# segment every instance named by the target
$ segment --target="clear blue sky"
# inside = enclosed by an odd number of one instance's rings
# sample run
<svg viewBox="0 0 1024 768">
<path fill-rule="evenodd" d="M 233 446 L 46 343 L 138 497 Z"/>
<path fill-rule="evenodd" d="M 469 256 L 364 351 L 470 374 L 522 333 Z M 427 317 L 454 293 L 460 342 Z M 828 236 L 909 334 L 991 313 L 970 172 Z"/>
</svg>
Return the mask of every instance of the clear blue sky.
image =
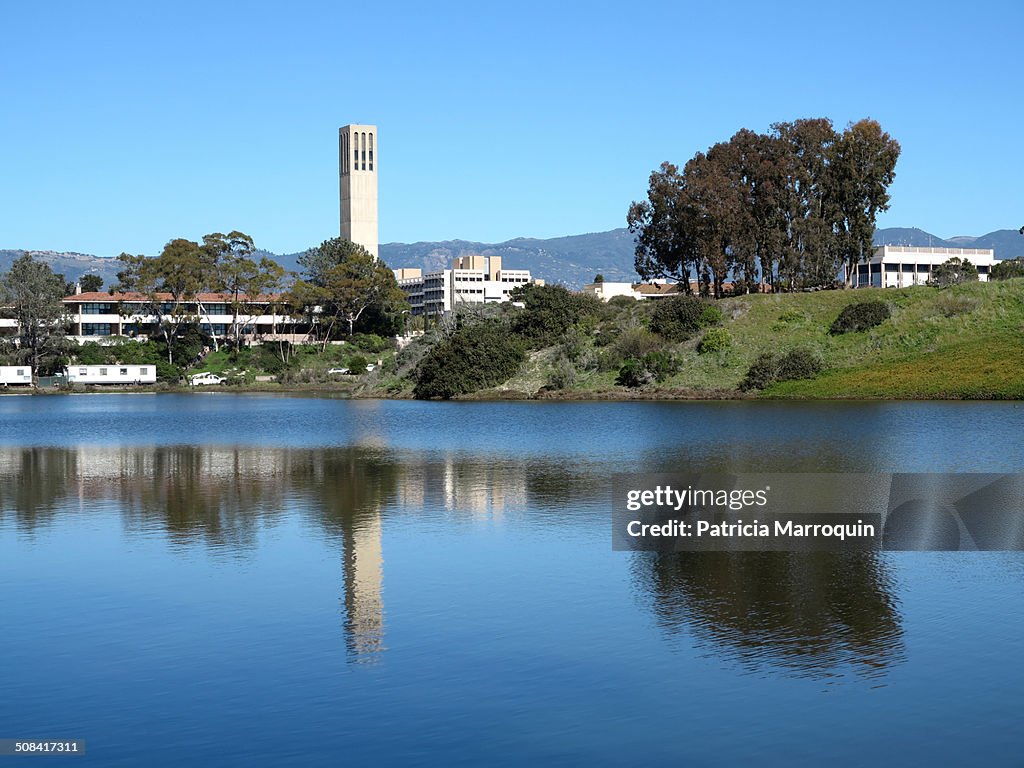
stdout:
<svg viewBox="0 0 1024 768">
<path fill-rule="evenodd" d="M 155 254 L 169 238 L 240 229 L 272 252 L 295 252 L 338 234 L 337 131 L 346 122 L 379 125 L 381 242 L 462 238 L 491 242 L 519 236 L 547 237 L 620 228 L 630 201 L 644 197 L 648 175 L 663 159 L 681 163 L 742 127 L 763 131 L 774 121 L 827 115 L 840 127 L 863 116 L 874 118 L 903 145 L 890 209 L 879 226 L 919 226 L 944 238 L 1024 225 L 1021 136 L 1024 132 L 1024 7 L 1019 1 L 965 3 L 807 3 L 390 3 L 386 2 L 192 3 L 5 3 L 0 18 L 0 248 L 75 250 L 109 256 L 124 251 Z"/>
</svg>

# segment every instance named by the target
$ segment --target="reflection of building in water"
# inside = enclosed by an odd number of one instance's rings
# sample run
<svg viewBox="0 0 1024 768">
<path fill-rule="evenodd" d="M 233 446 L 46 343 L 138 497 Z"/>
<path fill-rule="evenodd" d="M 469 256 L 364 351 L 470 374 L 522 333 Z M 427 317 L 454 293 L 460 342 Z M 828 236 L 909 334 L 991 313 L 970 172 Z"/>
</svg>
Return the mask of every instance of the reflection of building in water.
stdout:
<svg viewBox="0 0 1024 768">
<path fill-rule="evenodd" d="M 361 517 L 357 524 L 345 532 L 343 543 L 343 560 L 346 643 L 350 652 L 359 661 L 371 660 L 373 656 L 383 650 L 384 613 L 382 592 L 383 584 L 383 565 L 381 516 L 379 510 Z"/>
<path fill-rule="evenodd" d="M 444 505 L 446 510 L 471 513 L 474 517 L 500 519 L 509 507 L 526 508 L 526 470 L 522 467 L 483 461 L 467 462 L 457 462 L 449 454 L 445 459 L 442 476 Z"/>
</svg>

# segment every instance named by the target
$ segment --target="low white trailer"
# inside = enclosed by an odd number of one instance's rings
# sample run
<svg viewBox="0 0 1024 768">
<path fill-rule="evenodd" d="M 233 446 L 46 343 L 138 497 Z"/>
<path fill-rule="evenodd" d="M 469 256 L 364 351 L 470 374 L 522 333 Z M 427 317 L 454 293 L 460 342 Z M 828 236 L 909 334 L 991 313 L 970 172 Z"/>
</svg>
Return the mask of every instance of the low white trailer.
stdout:
<svg viewBox="0 0 1024 768">
<path fill-rule="evenodd" d="M 130 365 L 110 364 L 108 365 L 80 365 L 70 366 L 65 369 L 66 380 L 70 383 L 91 384 L 118 384 L 123 385 L 156 383 L 156 369 L 154 365 Z"/>
<path fill-rule="evenodd" d="M 25 365 L 21 366 L 0 366 L 0 387 L 4 387 L 16 385 L 24 385 L 31 386 L 33 382 L 32 369 L 30 366 Z"/>
</svg>

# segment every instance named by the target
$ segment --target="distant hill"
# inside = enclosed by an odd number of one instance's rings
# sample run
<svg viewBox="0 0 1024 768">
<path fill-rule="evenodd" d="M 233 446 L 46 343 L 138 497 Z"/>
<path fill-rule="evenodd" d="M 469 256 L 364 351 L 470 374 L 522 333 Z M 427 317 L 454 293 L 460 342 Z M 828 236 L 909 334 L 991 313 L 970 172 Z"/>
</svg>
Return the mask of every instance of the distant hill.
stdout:
<svg viewBox="0 0 1024 768">
<path fill-rule="evenodd" d="M 529 269 L 536 277 L 575 288 L 591 282 L 595 274 L 600 273 L 609 281 L 635 281 L 633 236 L 624 228 L 603 232 L 546 239 L 518 238 L 499 243 L 484 243 L 460 240 L 411 243 L 387 243 L 380 246 L 381 257 L 391 267 L 418 267 L 428 270 L 445 268 L 458 256 L 476 254 L 502 256 L 505 267 Z M 997 259 L 1024 256 L 1024 237 L 1015 230 L 999 230 L 979 237 L 965 236 L 943 239 L 916 228 L 888 228 L 875 231 L 875 244 L 969 248 L 994 248 Z M 33 251 L 69 280 L 76 280 L 86 273 L 101 274 L 107 287 L 115 282 L 119 265 L 115 259 L 76 253 L 58 253 L 50 251 Z M 302 253 L 280 254 L 261 251 L 257 254 L 274 259 L 288 270 L 298 271 L 298 258 Z M 0 250 L 0 271 L 4 271 L 24 252 L 19 250 Z"/>
</svg>

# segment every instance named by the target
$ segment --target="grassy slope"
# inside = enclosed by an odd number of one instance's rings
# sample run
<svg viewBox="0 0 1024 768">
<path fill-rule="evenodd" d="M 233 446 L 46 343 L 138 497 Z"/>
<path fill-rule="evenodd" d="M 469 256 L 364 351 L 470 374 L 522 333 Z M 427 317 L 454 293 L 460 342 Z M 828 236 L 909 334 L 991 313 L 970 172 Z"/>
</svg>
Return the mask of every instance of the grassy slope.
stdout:
<svg viewBox="0 0 1024 768">
<path fill-rule="evenodd" d="M 739 384 L 751 362 L 766 350 L 784 351 L 801 345 L 817 352 L 825 361 L 827 372 L 812 380 L 779 383 L 761 393 L 764 397 L 827 398 L 1024 398 L 1024 279 L 990 284 L 975 283 L 941 290 L 924 287 L 736 297 L 718 303 L 726 317 L 723 325 L 733 336 L 734 346 L 730 352 L 699 355 L 696 350 L 698 337 L 674 349 L 683 362 L 682 371 L 663 384 L 662 389 L 731 390 Z M 867 332 L 830 336 L 827 329 L 846 304 L 877 298 L 889 303 L 893 317 Z M 577 392 L 613 387 L 614 374 L 590 374 L 572 389 Z"/>
</svg>

